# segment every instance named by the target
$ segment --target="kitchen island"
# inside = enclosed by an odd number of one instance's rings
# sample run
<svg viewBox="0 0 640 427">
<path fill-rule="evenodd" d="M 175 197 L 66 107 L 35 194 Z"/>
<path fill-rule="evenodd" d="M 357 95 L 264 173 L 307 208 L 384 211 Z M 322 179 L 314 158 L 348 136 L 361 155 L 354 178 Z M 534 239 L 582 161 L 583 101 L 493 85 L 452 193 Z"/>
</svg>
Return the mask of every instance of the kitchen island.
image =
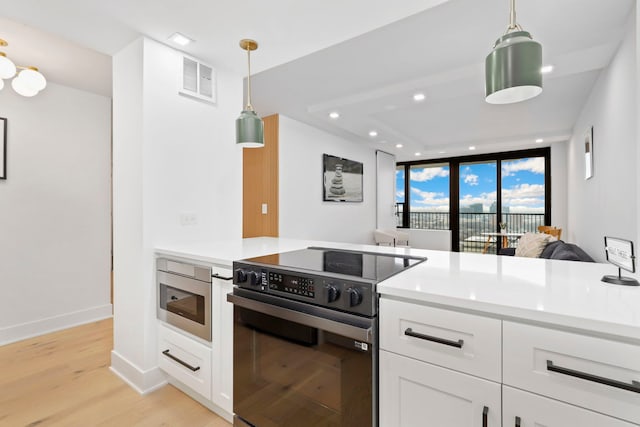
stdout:
<svg viewBox="0 0 640 427">
<path fill-rule="evenodd" d="M 435 425 L 529 425 L 534 421 L 554 425 L 600 425 L 623 426 L 640 424 L 640 360 L 640 289 L 602 283 L 599 278 L 614 271 L 613 265 L 510 257 L 273 238 L 257 238 L 230 242 L 200 242 L 155 248 L 159 256 L 193 260 L 230 269 L 233 260 L 316 246 L 427 257 L 426 261 L 379 283 L 377 289 L 380 296 L 380 425 L 412 425 L 430 412 Z"/>
</svg>

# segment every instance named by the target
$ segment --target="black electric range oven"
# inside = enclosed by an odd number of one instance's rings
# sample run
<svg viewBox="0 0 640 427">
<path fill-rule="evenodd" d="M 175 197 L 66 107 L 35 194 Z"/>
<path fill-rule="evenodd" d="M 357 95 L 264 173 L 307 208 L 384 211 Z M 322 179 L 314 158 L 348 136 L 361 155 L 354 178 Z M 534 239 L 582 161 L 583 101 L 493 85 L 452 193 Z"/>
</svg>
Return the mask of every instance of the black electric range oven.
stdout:
<svg viewBox="0 0 640 427">
<path fill-rule="evenodd" d="M 234 262 L 234 292 L 226 297 L 234 306 L 234 425 L 262 427 L 283 426 L 331 426 L 358 427 L 378 425 L 377 385 L 378 355 L 378 300 L 375 284 L 426 259 L 418 257 L 311 247 L 306 249 L 253 258 Z"/>
</svg>

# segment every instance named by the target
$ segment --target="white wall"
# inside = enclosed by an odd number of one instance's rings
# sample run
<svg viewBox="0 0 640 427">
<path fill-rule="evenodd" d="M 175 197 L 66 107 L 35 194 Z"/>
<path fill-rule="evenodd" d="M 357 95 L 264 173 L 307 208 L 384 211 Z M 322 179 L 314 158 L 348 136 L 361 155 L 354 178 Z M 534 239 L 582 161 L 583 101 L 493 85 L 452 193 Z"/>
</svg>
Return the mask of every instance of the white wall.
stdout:
<svg viewBox="0 0 640 427">
<path fill-rule="evenodd" d="M 637 127 L 638 118 L 637 83 L 637 55 L 635 13 L 631 20 L 627 34 L 608 68 L 601 73 L 575 125 L 573 136 L 568 146 L 568 222 L 571 231 L 565 240 L 577 243 L 596 260 L 604 261 L 603 236 L 609 235 L 638 241 L 638 150 Z M 593 153 L 594 159 L 593 178 L 584 180 L 584 133 L 593 125 Z"/>
<path fill-rule="evenodd" d="M 554 142 L 551 146 L 551 225 L 555 226 L 563 230 L 562 238 L 566 241 L 566 237 L 570 232 L 570 224 L 567 219 L 568 207 L 567 178 L 567 150 L 568 142 L 563 141 L 559 142 Z"/>
<path fill-rule="evenodd" d="M 33 98 L 20 97 L 8 86 L 0 94 L 0 116 L 8 118 L 7 180 L 0 180 L 0 339 L 0 344 L 106 317 L 111 315 L 110 292 L 110 183 L 111 99 L 50 82 L 47 88 Z"/>
<path fill-rule="evenodd" d="M 139 39 L 114 56 L 114 277 L 114 349 L 112 353 L 112 369 L 141 392 L 147 392 L 162 383 L 163 377 L 157 367 L 156 334 L 156 297 L 153 250 L 156 245 L 175 241 L 241 238 L 241 149 L 235 146 L 235 120 L 242 107 L 242 78 L 218 70 L 218 103 L 213 105 L 178 95 L 177 88 L 180 59 L 179 52 L 147 39 Z M 181 213 L 194 214 L 198 220 L 195 225 L 184 226 L 179 223 Z"/>
<path fill-rule="evenodd" d="M 376 227 L 376 159 L 374 150 L 330 134 L 284 116 L 280 116 L 279 141 L 279 223 L 280 237 L 359 243 L 373 243 L 373 232 Z M 323 153 L 345 158 L 363 163 L 363 202 L 323 202 Z"/>
</svg>

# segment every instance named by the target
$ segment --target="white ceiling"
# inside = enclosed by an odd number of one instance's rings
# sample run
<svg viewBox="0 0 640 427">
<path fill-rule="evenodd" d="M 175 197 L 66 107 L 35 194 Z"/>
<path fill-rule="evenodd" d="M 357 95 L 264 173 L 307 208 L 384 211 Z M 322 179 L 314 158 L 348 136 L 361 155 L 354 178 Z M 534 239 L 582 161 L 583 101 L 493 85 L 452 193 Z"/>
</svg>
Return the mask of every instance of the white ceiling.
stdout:
<svg viewBox="0 0 640 427">
<path fill-rule="evenodd" d="M 257 74 L 252 81 L 253 106 L 262 114 L 278 112 L 349 139 L 356 140 L 395 154 L 398 160 L 415 160 L 537 147 L 535 139 L 544 138 L 543 146 L 568 139 L 574 124 L 601 70 L 608 64 L 622 40 L 635 0 L 521 0 L 517 2 L 518 21 L 543 47 L 543 63 L 555 65 L 554 72 L 545 75 L 543 94 L 531 100 L 512 105 L 489 105 L 484 100 L 484 61 L 494 42 L 506 29 L 508 22 L 508 0 L 450 0 L 444 4 L 297 60 Z M 413 93 L 425 93 L 427 99 L 418 103 L 413 100 Z M 330 111 L 338 111 L 342 117 L 336 120 L 327 117 Z M 368 136 L 369 130 L 377 130 L 378 136 L 374 138 Z M 477 150 L 470 152 L 468 146 L 475 146 Z M 404 145 L 400 150 L 394 146 L 399 143 Z"/>
<path fill-rule="evenodd" d="M 108 96 L 111 92 L 111 56 L 142 34 L 168 44 L 167 37 L 177 30 L 197 41 L 184 51 L 219 68 L 225 68 L 242 75 L 246 72 L 246 56 L 238 46 L 239 39 L 249 37 L 258 40 L 261 48 L 252 56 L 253 84 L 253 104 L 259 114 L 281 113 L 344 137 L 394 153 L 401 160 L 469 154 L 467 147 L 473 143 L 478 152 L 530 147 L 536 138 L 545 138 L 545 144 L 566 139 L 601 69 L 608 64 L 622 37 L 635 0 L 518 0 L 518 22 L 542 43 L 544 61 L 554 65 L 556 70 L 545 78 L 543 95 L 524 103 L 498 106 L 484 103 L 484 60 L 496 38 L 505 31 L 508 19 L 508 0 L 363 0 L 308 2 L 297 0 L 224 0 L 220 1 L 140 0 L 0 0 L 0 37 L 10 41 L 5 53 L 21 65 L 37 65 L 49 80 Z M 424 92 L 427 100 L 418 104 L 411 99 L 414 92 Z M 339 110 L 340 120 L 329 120 L 327 113 Z M 380 134 L 374 141 L 366 135 L 372 128 Z M 401 150 L 394 147 L 397 143 L 405 144 Z"/>
</svg>

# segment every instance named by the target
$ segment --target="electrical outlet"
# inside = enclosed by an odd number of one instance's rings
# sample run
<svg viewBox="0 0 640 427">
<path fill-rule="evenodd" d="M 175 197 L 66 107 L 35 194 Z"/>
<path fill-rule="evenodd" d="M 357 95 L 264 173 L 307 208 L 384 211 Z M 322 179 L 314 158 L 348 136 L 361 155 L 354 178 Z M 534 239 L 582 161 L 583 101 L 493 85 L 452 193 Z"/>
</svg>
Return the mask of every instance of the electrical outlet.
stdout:
<svg viewBox="0 0 640 427">
<path fill-rule="evenodd" d="M 180 214 L 180 224 L 183 226 L 190 226 L 197 225 L 198 221 L 197 214 L 192 212 L 184 212 Z"/>
<path fill-rule="evenodd" d="M 262 214 L 265 214 L 265 216 L 268 212 L 268 205 L 265 203 L 263 203 L 261 209 Z"/>
</svg>

